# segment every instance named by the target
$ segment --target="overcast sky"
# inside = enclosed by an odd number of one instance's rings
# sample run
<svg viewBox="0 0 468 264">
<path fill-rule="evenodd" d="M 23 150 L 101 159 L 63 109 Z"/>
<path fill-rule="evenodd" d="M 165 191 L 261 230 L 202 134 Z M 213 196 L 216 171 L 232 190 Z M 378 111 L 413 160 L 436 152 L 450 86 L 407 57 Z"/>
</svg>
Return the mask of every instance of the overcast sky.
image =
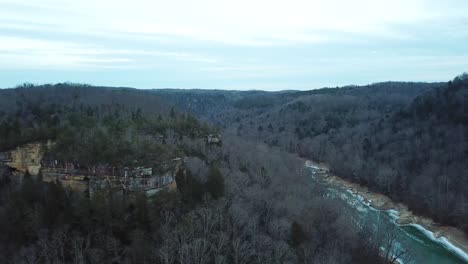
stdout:
<svg viewBox="0 0 468 264">
<path fill-rule="evenodd" d="M 286 89 L 310 89 L 351 84 L 364 84 L 390 80 L 413 81 L 447 81 L 468 69 L 468 0 L 285 0 L 281 1 L 269 0 L 126 0 L 0 0 L 0 87 L 12 87 L 23 82 L 50 83 L 69 81 L 99 85 L 126 86 L 141 88 L 184 88 L 281 90 Z"/>
</svg>

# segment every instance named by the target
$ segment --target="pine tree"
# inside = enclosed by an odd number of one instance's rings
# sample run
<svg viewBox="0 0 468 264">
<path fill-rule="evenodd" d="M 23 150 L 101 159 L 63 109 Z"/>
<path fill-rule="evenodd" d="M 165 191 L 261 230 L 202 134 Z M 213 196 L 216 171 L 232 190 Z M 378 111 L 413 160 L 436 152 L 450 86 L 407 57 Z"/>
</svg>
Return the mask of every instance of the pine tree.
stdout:
<svg viewBox="0 0 468 264">
<path fill-rule="evenodd" d="M 212 166 L 209 171 L 208 175 L 208 179 L 206 183 L 206 187 L 208 192 L 216 199 L 223 196 L 224 194 L 224 178 L 221 172 L 216 166 Z"/>
<path fill-rule="evenodd" d="M 307 238 L 306 234 L 303 229 L 301 225 L 295 221 L 294 221 L 291 226 L 291 228 L 290 241 L 292 246 L 296 247 L 298 246 L 307 240 Z"/>
</svg>

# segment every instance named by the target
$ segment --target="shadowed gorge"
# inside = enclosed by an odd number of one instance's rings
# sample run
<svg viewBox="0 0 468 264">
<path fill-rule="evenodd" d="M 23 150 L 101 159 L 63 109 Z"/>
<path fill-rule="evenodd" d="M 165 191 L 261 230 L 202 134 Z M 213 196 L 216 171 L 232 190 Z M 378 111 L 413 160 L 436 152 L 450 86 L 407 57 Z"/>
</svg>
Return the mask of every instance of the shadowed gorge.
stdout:
<svg viewBox="0 0 468 264">
<path fill-rule="evenodd" d="M 369 230 L 360 230 L 356 224 L 348 219 L 355 213 L 337 198 L 324 198 L 325 186 L 310 181 L 302 160 L 277 148 L 272 149 L 263 143 L 247 140 L 227 133 L 198 119 L 159 95 L 157 91 L 95 87 L 72 84 L 30 86 L 0 90 L 0 97 L 5 102 L 1 117 L 1 146 L 2 150 L 0 210 L 1 231 L 4 235 L 0 241 L 2 262 L 25 263 L 33 262 L 86 263 L 110 263 L 119 262 L 142 263 L 291 263 L 310 261 L 368 263 L 387 262 L 378 251 L 366 247 Z M 347 248 L 339 254 L 328 254 L 339 248 Z M 29 172 L 33 165 L 40 169 Z M 376 236 L 373 243 L 380 243 Z"/>
<path fill-rule="evenodd" d="M 95 0 L 64 1 L 60 0 L 0 0 L 0 264 L 357 264 L 468 264 L 468 72 L 468 0 L 294 0 L 282 1 L 260 0 L 135 0 L 129 1 Z"/>
<path fill-rule="evenodd" d="M 290 91 L 285 92 L 184 90 L 148 90 L 96 87 L 73 84 L 26 86 L 0 91 L 2 101 L 0 131 L 3 152 L 1 214 L 4 237 L 1 255 L 20 263 L 24 261 L 97 262 L 129 261 L 135 263 L 184 263 L 190 259 L 198 263 L 288 263 L 307 263 L 312 260 L 327 263 L 389 263 L 418 260 L 409 243 L 404 249 L 399 243 L 408 233 L 400 233 L 388 223 L 369 220 L 347 200 L 330 192 L 328 183 L 310 179 L 302 157 L 327 164 L 331 173 L 385 195 L 408 206 L 414 213 L 432 218 L 435 222 L 466 230 L 465 176 L 466 144 L 465 138 L 467 77 L 462 75 L 447 83 L 381 83 L 372 85 L 322 89 L 308 92 Z M 37 151 L 16 149 L 27 143 L 38 144 Z M 451 253 L 439 253 L 456 260 Z M 381 204 L 384 210 L 391 204 Z M 42 154 L 30 156 L 38 151 Z"/>
<path fill-rule="evenodd" d="M 232 133 L 269 144 L 317 161 L 329 164 L 333 172 L 341 176 L 364 185 L 390 196 L 397 201 L 404 201 L 419 213 L 428 215 L 443 223 L 466 229 L 467 218 L 466 203 L 466 192 L 463 187 L 466 183 L 466 178 L 462 171 L 466 171 L 465 162 L 467 157 L 466 128 L 467 111 L 465 101 L 467 89 L 466 75 L 463 75 L 447 83 L 426 84 L 422 83 L 383 83 L 360 87 L 347 87 L 335 89 L 325 89 L 306 92 L 266 93 L 256 96 L 246 95 L 236 101 L 227 91 L 224 95 L 232 100 L 208 108 L 198 109 L 194 101 L 190 104 L 179 99 L 174 101 L 186 109 L 191 109 L 201 117 L 223 126 Z M 197 93 L 186 92 L 181 94 L 181 98 L 193 98 Z M 237 106 L 256 101 L 250 108 Z M 217 101 L 214 94 L 203 99 Z M 276 102 L 268 105 L 266 101 Z M 209 105 L 201 101 L 200 105 Z"/>
</svg>

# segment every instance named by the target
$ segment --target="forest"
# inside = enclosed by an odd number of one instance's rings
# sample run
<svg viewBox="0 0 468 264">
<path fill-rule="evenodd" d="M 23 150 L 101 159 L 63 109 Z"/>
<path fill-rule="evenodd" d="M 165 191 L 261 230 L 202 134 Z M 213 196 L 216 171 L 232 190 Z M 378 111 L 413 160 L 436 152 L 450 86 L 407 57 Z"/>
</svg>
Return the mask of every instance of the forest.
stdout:
<svg viewBox="0 0 468 264">
<path fill-rule="evenodd" d="M 72 162 L 81 166 L 135 166 L 143 164 L 159 164 L 176 157 L 187 157 L 186 169 L 176 175 L 178 190 L 174 192 L 162 192 L 154 196 L 124 197 L 110 189 L 92 197 L 54 183 L 41 181 L 41 176 L 24 175 L 24 181 L 18 181 L 9 167 L 1 166 L 0 226 L 4 235 L 1 244 L 1 262 L 24 263 L 339 263 L 393 263 L 392 255 L 382 257 L 381 246 L 393 239 L 390 227 L 366 228 L 369 223 L 356 222 L 355 213 L 339 199 L 327 197 L 323 186 L 308 180 L 301 157 L 327 163 L 334 173 L 406 204 L 418 214 L 429 216 L 440 223 L 458 227 L 468 232 L 466 178 L 468 108 L 465 103 L 468 93 L 468 77 L 462 75 L 447 83 L 404 83 L 392 82 L 307 91 L 264 92 L 260 91 L 160 90 L 97 87 L 78 84 L 26 85 L 0 91 L 0 151 L 6 151 L 29 142 L 53 141 L 53 146 L 47 152 L 46 158 Z M 222 133 L 223 144 L 216 146 L 206 145 L 205 135 Z"/>
<path fill-rule="evenodd" d="M 49 140 L 55 142 L 46 156 L 87 166 L 102 165 L 123 166 L 158 162 L 180 156 L 186 156 L 185 168 L 176 174 L 177 191 L 162 191 L 153 196 L 138 194 L 127 196 L 110 189 L 101 191 L 91 196 L 64 186 L 58 182 L 43 182 L 41 173 L 35 177 L 26 172 L 20 180 L 16 172 L 7 166 L 0 164 L 0 244 L 0 263 L 254 263 L 395 263 L 396 259 L 390 254 L 382 252 L 382 247 L 391 248 L 394 238 L 389 226 L 366 227 L 369 223 L 359 222 L 355 212 L 340 199 L 326 196 L 324 186 L 310 181 L 302 159 L 277 147 L 223 132 L 222 144 L 208 145 L 203 137 L 209 133 L 218 133 L 219 129 L 200 120 L 155 92 L 121 88 L 94 87 L 72 84 L 36 86 L 28 85 L 0 91 L 0 96 L 8 107 L 2 107 L 1 148 L 5 151 L 25 143 Z M 235 107 L 250 109 L 247 102 Z"/>
<path fill-rule="evenodd" d="M 468 233 L 468 194 L 464 188 L 468 183 L 467 170 L 468 151 L 467 136 L 468 107 L 466 103 L 468 92 L 468 76 L 464 74 L 447 83 L 411 83 L 391 82 L 362 86 L 351 86 L 339 88 L 330 88 L 301 92 L 290 91 L 279 94 L 258 95 L 258 107 L 246 108 L 237 106 L 245 104 L 245 98 L 235 99 L 220 110 L 213 111 L 208 109 L 198 115 L 222 126 L 232 134 L 278 147 L 306 158 L 325 163 L 339 176 L 369 187 L 373 190 L 390 196 L 394 201 L 403 202 L 419 214 L 428 216 L 440 223 L 457 227 Z M 272 95 L 278 97 L 274 104 L 266 104 Z M 183 98 L 189 98 L 193 96 L 189 91 Z"/>
<path fill-rule="evenodd" d="M 27 175 L 20 185 L 15 184 L 8 172 L 2 175 L 0 227 L 2 234 L 2 262 L 12 259 L 15 263 L 227 263 L 386 263 L 378 254 L 378 248 L 385 243 L 387 236 L 374 236 L 365 229 L 360 229 L 350 220 L 353 213 L 338 199 L 326 199 L 321 196 L 321 186 L 313 186 L 303 174 L 302 164 L 294 156 L 278 151 L 270 153 L 266 147 L 259 147 L 253 152 L 250 145 L 236 138 L 226 139 L 223 149 L 206 154 L 215 165 L 208 166 L 199 157 L 190 158 L 187 175 L 177 175 L 178 192 L 165 192 L 150 198 L 140 195 L 133 199 L 125 199 L 110 191 L 90 198 L 53 183 L 46 183 Z M 239 149 L 250 151 L 247 155 Z"/>
</svg>

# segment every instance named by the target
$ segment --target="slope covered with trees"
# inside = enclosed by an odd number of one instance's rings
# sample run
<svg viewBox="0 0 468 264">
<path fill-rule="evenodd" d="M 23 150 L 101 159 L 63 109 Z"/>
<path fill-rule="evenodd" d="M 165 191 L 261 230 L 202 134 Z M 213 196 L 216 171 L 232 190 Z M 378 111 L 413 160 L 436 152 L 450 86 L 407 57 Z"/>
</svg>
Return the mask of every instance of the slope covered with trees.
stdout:
<svg viewBox="0 0 468 264">
<path fill-rule="evenodd" d="M 307 122 L 302 119 L 296 127 L 295 133 L 299 140 L 297 145 L 288 145 L 289 149 L 307 157 L 328 163 L 338 175 L 357 182 L 389 196 L 396 201 L 402 201 L 419 214 L 426 215 L 441 223 L 459 227 L 468 232 L 468 209 L 467 204 L 468 194 L 464 188 L 468 183 L 467 173 L 468 148 L 467 141 L 467 116 L 466 99 L 468 88 L 466 76 L 461 76 L 453 81 L 422 94 L 406 105 L 395 107 L 389 107 L 385 100 L 380 100 L 374 104 L 356 106 L 342 98 L 345 106 L 337 111 L 322 110 L 322 117 L 314 118 Z"/>
<path fill-rule="evenodd" d="M 302 162 L 293 155 L 253 143 L 248 143 L 236 137 L 228 137 L 221 148 L 200 148 L 204 158 L 189 157 L 186 173 L 177 175 L 178 192 L 163 192 L 151 198 L 139 194 L 135 199 L 125 199 L 112 191 L 100 193 L 90 199 L 54 183 L 46 183 L 27 176 L 19 186 L 15 183 L 14 176 L 4 172 L 1 179 L 0 206 L 0 261 L 21 263 L 237 263 L 386 263 L 378 254 L 379 243 L 385 243 L 385 237 L 374 237 L 367 228 L 361 229 L 352 221 L 354 212 L 339 199 L 324 197 L 322 187 L 314 184 L 306 177 Z M 198 142 L 187 147 L 199 149 Z"/>
<path fill-rule="evenodd" d="M 372 232 L 355 221 L 359 218 L 339 199 L 325 196 L 323 187 L 310 181 L 300 159 L 279 149 L 226 134 L 221 145 L 208 145 L 203 135 L 217 131 L 189 115 L 164 104 L 156 92 L 73 85 L 29 87 L 0 91 L 0 100 L 8 103 L 2 110 L 1 141 L 3 150 L 39 140 L 51 140 L 55 143 L 48 154 L 56 158 L 86 165 L 108 164 L 114 166 L 123 166 L 165 160 L 176 155 L 188 157 L 184 169 L 177 172 L 176 179 L 178 190 L 174 192 L 161 192 L 151 198 L 144 195 L 124 196 L 111 188 L 96 193 L 91 197 L 64 187 L 57 182 L 42 182 L 40 172 L 36 179 L 26 173 L 21 182 L 10 168 L 0 165 L 0 262 L 7 263 L 276 263 L 392 263 L 391 256 L 387 259 L 379 255 L 379 249 L 387 239 L 381 232 Z M 250 101 L 233 107 L 246 111 L 251 108 Z M 264 104 L 265 109 L 272 105 Z"/>
<path fill-rule="evenodd" d="M 99 88 L 73 84 L 58 84 L 56 85 L 44 85 L 40 86 L 24 85 L 14 89 L 6 89 L 0 90 L 0 143 L 0 150 L 14 147 L 27 142 L 57 138 L 63 131 L 74 126 L 82 126 L 95 127 L 98 120 L 100 124 L 105 120 L 118 119 L 136 119 L 145 114 L 168 116 L 170 108 L 161 102 L 157 96 L 152 96 L 133 89 L 121 89 Z"/>
<path fill-rule="evenodd" d="M 367 185 L 389 195 L 397 201 L 402 201 L 419 213 L 433 217 L 437 222 L 462 227 L 468 234 L 468 193 L 465 188 L 468 183 L 468 142 L 468 106 L 466 102 L 468 94 L 468 79 L 466 75 L 458 77 L 446 86 L 435 89 L 418 97 L 408 106 L 403 108 L 389 117 L 375 122 L 364 132 L 356 131 L 349 133 L 346 139 L 336 143 L 344 145 L 343 151 L 337 155 L 331 164 L 339 174 Z"/>
<path fill-rule="evenodd" d="M 58 159 L 88 165 L 106 164 L 115 165 L 130 165 L 136 161 L 143 162 L 149 159 L 154 159 L 153 153 L 168 153 L 170 144 L 174 140 L 185 136 L 195 138 L 217 131 L 205 125 L 189 114 L 182 113 L 164 103 L 154 94 L 134 89 L 115 89 L 91 87 L 80 85 L 61 84 L 57 85 L 34 86 L 0 91 L 0 98 L 4 101 L 14 101 L 14 105 L 4 105 L 0 108 L 3 113 L 0 119 L 0 150 L 7 150 L 28 142 L 52 140 L 55 144 L 48 152 Z"/>
<path fill-rule="evenodd" d="M 467 159 L 466 130 L 467 109 L 466 102 L 467 79 L 465 74 L 448 83 L 412 83 L 390 82 L 364 86 L 354 86 L 299 92 L 291 91 L 280 94 L 271 93 L 269 97 L 278 97 L 273 104 L 266 104 L 259 100 L 257 107 L 251 99 L 239 98 L 237 102 L 249 101 L 250 108 L 237 108 L 235 102 L 225 111 L 218 111 L 212 122 L 220 123 L 229 131 L 240 136 L 273 145 L 314 160 L 328 163 L 333 171 L 340 176 L 370 187 L 408 205 L 418 213 L 429 216 L 441 223 L 459 227 L 468 232 L 468 194 L 464 188 L 468 183 L 466 163 Z M 212 117 L 211 113 L 202 112 L 198 115 Z"/>
</svg>

